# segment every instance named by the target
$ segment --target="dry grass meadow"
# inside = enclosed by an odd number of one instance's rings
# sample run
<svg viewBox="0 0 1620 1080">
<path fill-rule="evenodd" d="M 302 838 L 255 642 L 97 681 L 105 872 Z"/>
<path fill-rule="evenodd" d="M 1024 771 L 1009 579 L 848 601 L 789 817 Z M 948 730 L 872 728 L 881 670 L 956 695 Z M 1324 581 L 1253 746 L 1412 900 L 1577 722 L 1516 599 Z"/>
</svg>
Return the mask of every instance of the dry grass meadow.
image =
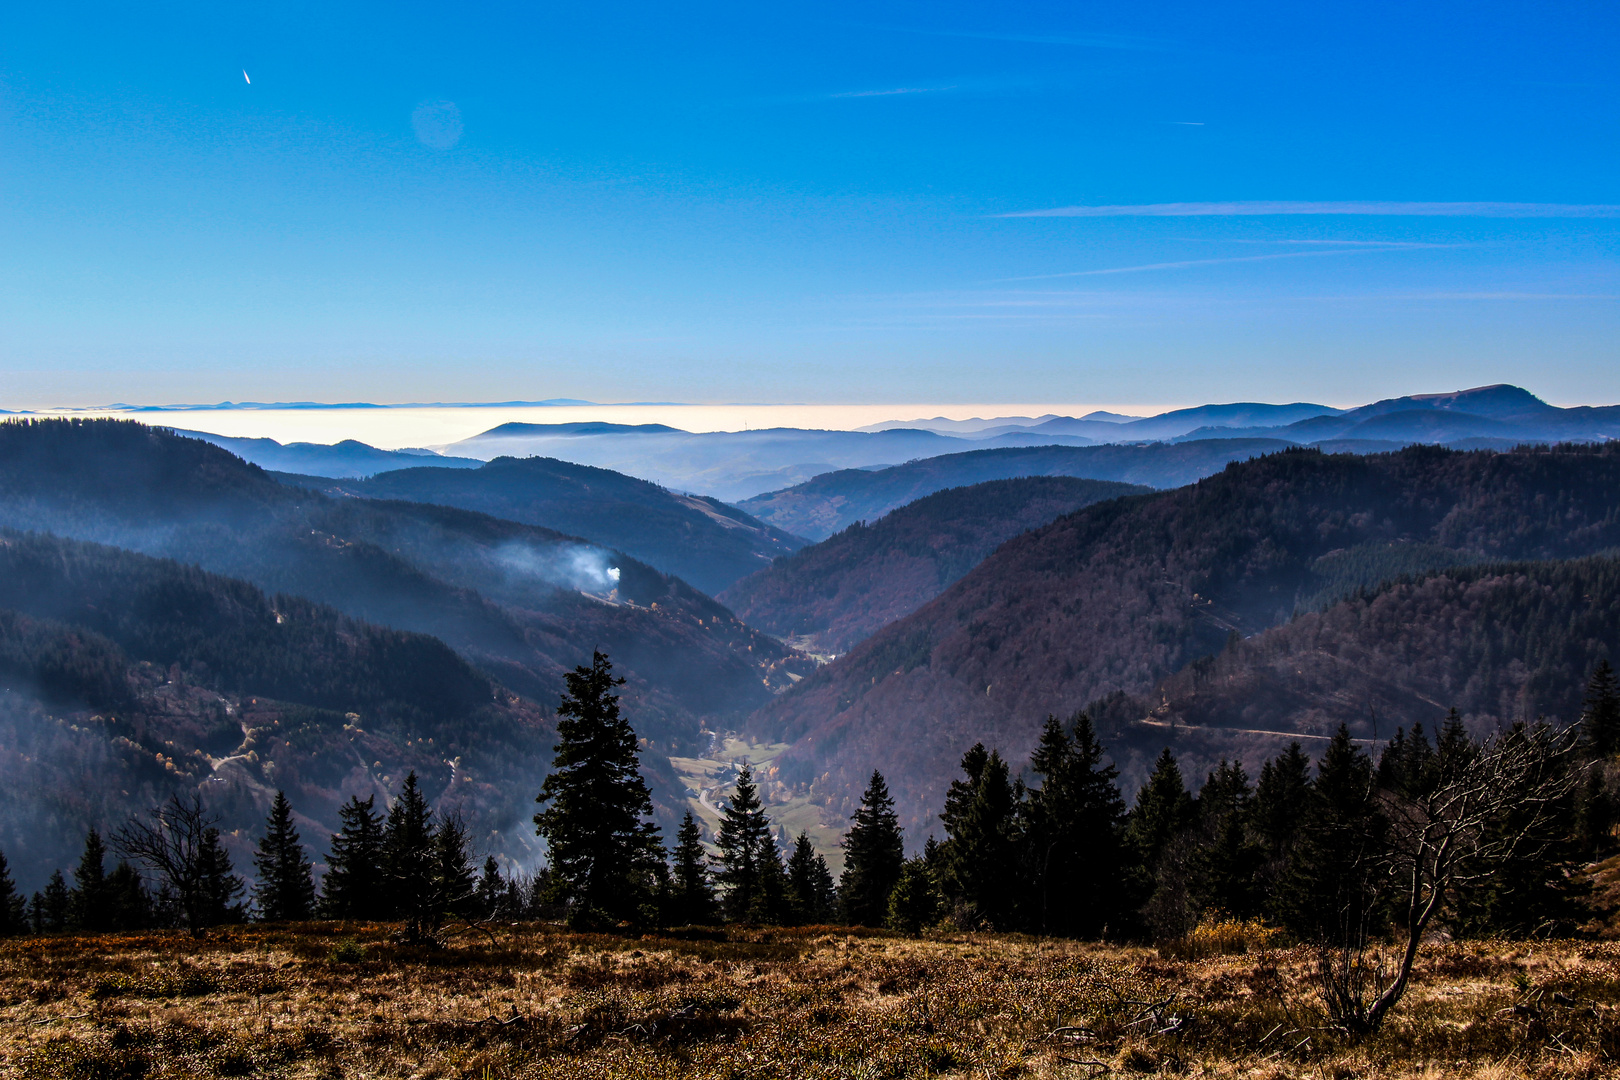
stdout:
<svg viewBox="0 0 1620 1080">
<path fill-rule="evenodd" d="M 1423 963 L 1416 986 L 1379 1035 L 1357 1045 L 1327 1027 L 1313 1003 L 1311 954 L 1303 950 L 1270 950 L 1197 959 L 1166 959 L 1154 950 L 988 935 L 943 935 L 914 939 L 835 928 L 706 931 L 658 936 L 583 935 L 539 924 L 464 935 L 443 949 L 423 951 L 390 944 L 388 926 L 313 924 L 221 930 L 198 942 L 179 934 L 24 939 L 0 943 L 0 1074 L 36 1080 L 209 1077 L 678 1078 L 1094 1077 L 1099 1076 L 1560 1078 L 1612 1075 L 1620 1058 L 1620 948 L 1609 944 L 1488 942 L 1435 945 Z"/>
</svg>

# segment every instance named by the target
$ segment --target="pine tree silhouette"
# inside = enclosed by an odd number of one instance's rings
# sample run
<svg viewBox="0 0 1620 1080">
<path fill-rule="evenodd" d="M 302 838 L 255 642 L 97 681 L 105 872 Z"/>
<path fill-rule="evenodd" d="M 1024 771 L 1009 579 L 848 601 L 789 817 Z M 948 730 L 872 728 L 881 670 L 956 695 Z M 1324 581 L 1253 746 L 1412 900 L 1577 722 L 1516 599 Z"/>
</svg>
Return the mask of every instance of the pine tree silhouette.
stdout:
<svg viewBox="0 0 1620 1080">
<path fill-rule="evenodd" d="M 768 921 L 776 913 L 769 910 L 770 877 L 781 870 L 779 857 L 751 769 L 745 764 L 739 773 L 734 792 L 728 801 L 717 836 L 719 871 L 717 877 L 726 890 L 723 900 L 726 916 L 735 921 Z"/>
<path fill-rule="evenodd" d="M 304 851 L 297 831 L 293 824 L 291 806 L 284 793 L 278 790 L 267 817 L 265 836 L 259 841 L 254 861 L 257 875 L 254 896 L 261 920 L 270 922 L 305 921 L 313 916 L 315 894 L 311 864 Z"/>
<path fill-rule="evenodd" d="M 712 923 L 716 915 L 715 895 L 708 868 L 708 857 L 701 843 L 701 828 L 691 811 L 687 811 L 676 834 L 676 845 L 672 853 L 672 888 L 670 921 L 677 925 Z"/>
<path fill-rule="evenodd" d="M 435 829 L 432 812 L 420 788 L 415 772 L 410 771 L 388 815 L 384 844 L 386 879 L 395 914 L 405 921 L 404 934 L 410 940 L 428 939 L 436 917 L 438 867 L 435 846 Z"/>
<path fill-rule="evenodd" d="M 0 853 L 0 937 L 16 936 L 28 932 L 27 907 L 26 902 L 18 891 L 9 871 L 9 867 L 3 853 Z"/>
<path fill-rule="evenodd" d="M 904 858 L 903 838 L 891 797 L 881 773 L 874 770 L 842 843 L 845 853 L 845 865 L 838 889 L 845 919 L 855 925 L 882 926 L 887 918 L 890 895 L 898 881 Z"/>
<path fill-rule="evenodd" d="M 322 882 L 321 912 L 329 918 L 367 920 L 385 918 L 392 912 L 385 884 L 386 874 L 385 829 L 383 819 L 374 809 L 375 796 L 369 796 L 363 801 L 356 796 L 339 808 L 340 832 L 331 837 L 327 871 Z"/>
<path fill-rule="evenodd" d="M 1031 771 L 1043 778 L 1039 789 L 1030 793 L 1029 863 L 1035 882 L 1030 923 L 1041 932 L 1100 938 L 1106 931 L 1123 932 L 1128 914 L 1141 902 L 1144 882 L 1124 842 L 1125 805 L 1117 786 L 1117 770 L 1103 761 L 1104 753 L 1089 716 L 1082 711 L 1073 717 L 1073 737 L 1067 736 L 1055 717 L 1049 717 L 1040 742 L 1031 759 Z"/>
<path fill-rule="evenodd" d="M 550 858 L 549 898 L 569 902 L 571 919 L 582 924 L 628 920 L 641 923 L 654 917 L 651 907 L 664 857 L 657 827 L 650 820 L 653 803 L 640 771 L 637 738 L 630 724 L 620 715 L 619 698 L 613 691 L 625 681 L 614 677 L 608 657 L 597 651 L 590 666 L 580 666 L 565 676 L 567 690 L 558 707 L 558 741 L 551 770 L 536 800 L 546 808 L 534 817 L 537 833 L 547 842 Z"/>
<path fill-rule="evenodd" d="M 799 923 L 829 923 L 837 916 L 837 896 L 832 876 L 824 858 L 815 850 L 807 832 L 800 832 L 787 865 L 789 907 L 793 920 Z"/>
<path fill-rule="evenodd" d="M 443 917 L 448 914 L 466 917 L 473 915 L 476 904 L 477 881 L 470 862 L 467 832 L 459 814 L 451 814 L 441 821 L 435 837 L 436 870 L 435 877 L 436 893 L 431 927 L 436 930 L 441 925 Z"/>
<path fill-rule="evenodd" d="M 1614 754 L 1620 747 L 1620 682 L 1608 660 L 1601 660 L 1595 668 L 1589 680 L 1583 702 L 1581 721 L 1584 739 L 1594 755 L 1605 757 Z"/>
<path fill-rule="evenodd" d="M 996 751 L 986 751 L 982 744 L 976 744 L 961 760 L 966 779 L 953 782 L 947 792 L 945 809 L 939 817 L 948 837 L 939 854 L 942 890 L 957 908 L 953 916 L 965 924 L 1005 930 L 1015 929 L 1018 905 L 1024 891 L 1020 870 L 1023 787 L 1011 780 L 1009 767 Z"/>
<path fill-rule="evenodd" d="M 105 861 L 106 848 L 97 830 L 91 828 L 86 835 L 84 850 L 79 863 L 74 872 L 74 887 L 71 893 L 68 921 L 73 929 L 94 933 L 110 929 L 111 915 L 108 902 Z"/>
</svg>

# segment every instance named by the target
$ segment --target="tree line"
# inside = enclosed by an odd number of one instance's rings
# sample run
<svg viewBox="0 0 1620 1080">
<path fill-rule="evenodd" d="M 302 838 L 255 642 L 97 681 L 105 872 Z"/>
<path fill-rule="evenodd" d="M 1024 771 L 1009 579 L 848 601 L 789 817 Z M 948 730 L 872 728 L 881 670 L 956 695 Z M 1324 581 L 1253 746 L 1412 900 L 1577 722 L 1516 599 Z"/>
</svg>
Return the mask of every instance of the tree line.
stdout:
<svg viewBox="0 0 1620 1080">
<path fill-rule="evenodd" d="M 1375 758 L 1341 727 L 1314 766 L 1296 742 L 1250 777 L 1241 764 L 1222 762 L 1193 794 L 1168 749 L 1129 807 L 1088 715 L 1049 719 L 1026 769 L 1016 771 L 998 752 L 976 745 L 965 754 L 939 814 L 944 838 L 930 837 L 910 859 L 883 775 L 874 771 L 842 842 L 845 866 L 837 882 L 807 834 L 780 846 L 750 768 L 741 768 L 711 846 L 689 811 L 666 852 L 639 769 L 637 737 L 620 710 L 611 663 L 599 653 L 566 677 L 553 767 L 537 798 L 536 831 L 548 843 L 549 865 L 531 879 L 503 875 L 493 856 L 477 872 L 469 838 L 457 815 L 432 811 L 413 773 L 387 810 L 354 796 L 342 809 L 318 891 L 285 794 L 276 795 L 254 858 L 256 881 L 249 895 L 201 802 L 176 799 L 104 840 L 91 831 L 71 886 L 60 872 L 29 902 L 17 893 L 0 857 L 0 923 L 7 933 L 178 925 L 195 930 L 245 918 L 398 920 L 408 938 L 431 939 L 452 919 L 564 917 L 577 926 L 840 922 L 914 932 L 934 926 L 1112 939 L 1175 939 L 1212 914 L 1260 920 L 1324 948 L 1324 981 L 1354 979 L 1369 943 L 1406 936 L 1412 947 L 1438 915 L 1456 932 L 1524 934 L 1573 927 L 1576 899 L 1566 868 L 1605 850 L 1620 808 L 1607 764 L 1620 750 L 1620 684 L 1606 661 L 1590 676 L 1580 726 L 1567 734 L 1524 724 L 1481 741 L 1471 737 L 1454 711 L 1432 734 L 1420 726 L 1397 732 Z M 1363 1015 L 1376 1005 L 1375 987 L 1345 985 Z"/>
</svg>

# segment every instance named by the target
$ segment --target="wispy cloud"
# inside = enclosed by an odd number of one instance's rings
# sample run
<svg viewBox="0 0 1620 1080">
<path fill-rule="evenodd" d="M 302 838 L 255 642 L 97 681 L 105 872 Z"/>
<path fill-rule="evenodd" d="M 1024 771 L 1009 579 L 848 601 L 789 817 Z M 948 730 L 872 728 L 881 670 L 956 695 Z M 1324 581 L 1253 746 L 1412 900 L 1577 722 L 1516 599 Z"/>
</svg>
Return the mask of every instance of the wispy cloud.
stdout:
<svg viewBox="0 0 1620 1080">
<path fill-rule="evenodd" d="M 844 98 L 863 98 L 935 93 L 944 92 L 957 89 L 955 85 L 932 87 L 908 87 L 840 92 L 831 94 L 828 96 L 835 99 Z"/>
<path fill-rule="evenodd" d="M 927 36 L 1113 50 L 1136 51 L 1172 51 L 1179 47 L 1171 42 L 1133 35 L 1107 34 L 1102 33 L 1069 35 L 1035 34 L 989 31 L 964 31 L 927 28 L 886 26 L 869 26 L 870 29 Z"/>
<path fill-rule="evenodd" d="M 1406 250 L 1430 245 L 1393 243 L 1349 247 L 1337 246 L 1301 251 L 1278 252 L 1260 255 L 1222 257 L 1174 261 L 997 279 L 1006 282 L 1030 281 L 1123 274 L 1286 259 Z"/>
<path fill-rule="evenodd" d="M 1344 216 L 1487 217 L 1498 218 L 1620 218 L 1620 204 L 1564 204 L 1497 202 L 1246 201 L 1240 202 L 1196 202 L 1118 205 L 1072 206 L 1004 213 L 994 216 L 1005 218 L 1055 217 L 1185 217 L 1297 215 Z"/>
</svg>

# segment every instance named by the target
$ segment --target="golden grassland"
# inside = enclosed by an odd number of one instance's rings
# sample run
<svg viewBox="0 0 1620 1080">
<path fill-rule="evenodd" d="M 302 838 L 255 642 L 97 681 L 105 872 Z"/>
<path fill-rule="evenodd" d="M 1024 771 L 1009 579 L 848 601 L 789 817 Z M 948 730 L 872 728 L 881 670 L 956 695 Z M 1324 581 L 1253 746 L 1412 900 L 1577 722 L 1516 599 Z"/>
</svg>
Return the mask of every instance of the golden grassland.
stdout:
<svg viewBox="0 0 1620 1080">
<path fill-rule="evenodd" d="M 1416 985 L 1379 1035 L 1358 1044 L 1330 1028 L 1313 1004 L 1313 954 L 1300 948 L 1168 960 L 1156 950 L 996 935 L 946 934 L 914 938 L 828 927 L 595 936 L 537 924 L 466 933 L 440 950 L 394 945 L 387 925 L 314 924 L 219 930 L 200 940 L 169 933 L 11 940 L 0 945 L 0 1074 L 24 1078 L 336 1077 L 491 1078 L 785 1078 L 1190 1076 L 1280 1078 L 1422 1077 L 1567 1078 L 1614 1075 L 1620 1060 L 1620 947 L 1576 942 L 1436 943 L 1421 964 Z M 1245 946 L 1244 934 L 1228 932 L 1177 956 Z"/>
</svg>

